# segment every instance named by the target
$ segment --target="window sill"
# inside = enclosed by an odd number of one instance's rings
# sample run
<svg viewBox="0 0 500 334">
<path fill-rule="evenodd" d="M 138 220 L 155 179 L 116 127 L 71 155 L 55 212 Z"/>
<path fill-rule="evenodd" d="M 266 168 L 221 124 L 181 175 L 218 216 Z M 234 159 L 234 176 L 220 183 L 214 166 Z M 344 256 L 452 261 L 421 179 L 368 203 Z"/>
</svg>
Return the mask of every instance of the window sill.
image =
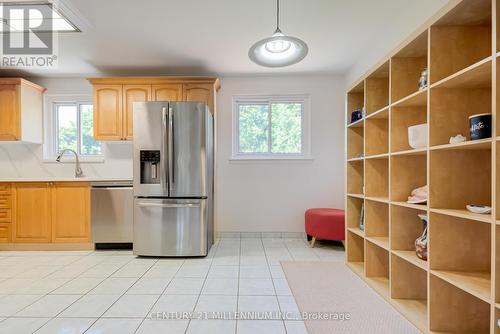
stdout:
<svg viewBox="0 0 500 334">
<path fill-rule="evenodd" d="M 310 156 L 302 157 L 248 157 L 234 156 L 228 160 L 231 163 L 285 163 L 283 164 L 292 163 L 311 163 L 315 160 Z"/>
<path fill-rule="evenodd" d="M 47 157 L 43 159 L 44 164 L 45 163 L 66 164 L 74 164 L 76 161 L 74 157 L 63 157 L 61 162 L 57 162 L 56 160 L 56 156 L 52 157 L 54 158 Z M 79 156 L 79 162 L 83 164 L 92 163 L 104 163 L 105 161 L 104 157 L 99 157 L 95 156 L 91 157 L 83 157 Z"/>
</svg>

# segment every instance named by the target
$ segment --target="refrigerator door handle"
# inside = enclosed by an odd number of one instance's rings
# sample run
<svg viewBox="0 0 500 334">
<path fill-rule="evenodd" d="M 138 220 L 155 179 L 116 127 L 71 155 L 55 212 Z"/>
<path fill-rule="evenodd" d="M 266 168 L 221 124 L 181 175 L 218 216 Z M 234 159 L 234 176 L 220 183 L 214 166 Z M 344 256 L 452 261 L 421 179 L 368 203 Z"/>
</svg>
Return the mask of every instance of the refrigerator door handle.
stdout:
<svg viewBox="0 0 500 334">
<path fill-rule="evenodd" d="M 201 204 L 192 203 L 172 204 L 158 203 L 144 202 L 141 202 L 137 203 L 137 206 L 142 207 L 155 207 L 174 208 L 199 208 Z"/>
<path fill-rule="evenodd" d="M 168 129 L 168 112 L 167 107 L 162 107 L 162 116 L 161 139 L 161 158 L 160 156 L 162 166 L 161 167 L 162 173 L 161 171 L 160 180 L 164 194 L 168 194 L 169 186 L 169 168 L 168 163 L 169 157 L 165 156 L 164 152 L 166 152 L 168 138 L 169 134 L 167 133 Z"/>
<path fill-rule="evenodd" d="M 171 192 L 175 183 L 174 168 L 174 162 L 173 160 L 175 155 L 174 154 L 174 129 L 173 125 L 174 117 L 174 112 L 172 108 L 170 106 L 168 116 L 168 173 L 169 187 Z"/>
</svg>

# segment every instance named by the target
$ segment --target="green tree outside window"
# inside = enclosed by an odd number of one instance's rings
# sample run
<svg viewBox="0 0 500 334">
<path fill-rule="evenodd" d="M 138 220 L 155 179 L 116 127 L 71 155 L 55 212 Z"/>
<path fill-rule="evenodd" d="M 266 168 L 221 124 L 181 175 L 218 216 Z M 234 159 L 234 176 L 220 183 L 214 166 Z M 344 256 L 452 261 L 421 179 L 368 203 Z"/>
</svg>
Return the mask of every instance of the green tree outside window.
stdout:
<svg viewBox="0 0 500 334">
<path fill-rule="evenodd" d="M 271 153 L 282 154 L 302 154 L 302 103 L 298 103 L 272 102 L 273 103 L 251 104 L 239 104 L 238 112 L 239 122 L 239 153 L 262 153 L 267 154 Z"/>
</svg>

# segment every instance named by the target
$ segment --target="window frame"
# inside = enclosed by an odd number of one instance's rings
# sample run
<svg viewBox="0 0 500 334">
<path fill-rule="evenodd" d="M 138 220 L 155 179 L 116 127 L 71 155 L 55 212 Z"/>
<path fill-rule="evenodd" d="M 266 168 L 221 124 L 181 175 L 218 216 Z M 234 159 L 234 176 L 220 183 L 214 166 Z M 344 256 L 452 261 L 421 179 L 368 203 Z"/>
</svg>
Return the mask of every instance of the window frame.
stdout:
<svg viewBox="0 0 500 334">
<path fill-rule="evenodd" d="M 232 117 L 232 155 L 230 160 L 311 160 L 311 149 L 310 128 L 311 118 L 310 99 L 308 94 L 300 94 L 284 95 L 237 95 L 233 96 Z M 302 104 L 301 126 L 301 153 L 275 153 L 271 152 L 272 144 L 272 109 L 270 105 L 274 103 L 298 103 Z M 270 126 L 268 134 L 268 152 L 259 153 L 253 152 L 240 152 L 240 140 L 239 107 L 242 105 L 248 105 L 257 104 L 269 105 L 268 124 Z"/>
<path fill-rule="evenodd" d="M 59 154 L 58 139 L 59 130 L 58 127 L 58 116 L 57 107 L 63 105 L 77 105 L 77 125 L 81 126 L 81 105 L 93 105 L 92 96 L 86 95 L 77 95 L 69 94 L 67 95 L 48 95 L 44 96 L 44 124 L 46 125 L 44 131 L 44 143 L 43 147 L 44 155 L 44 162 L 55 162 L 55 160 Z M 80 127 L 77 130 L 77 151 L 80 162 L 87 163 L 97 163 L 104 162 L 104 147 L 101 142 L 101 154 L 87 155 L 82 155 L 80 154 L 82 135 Z M 73 155 L 67 154 L 61 162 L 74 162 L 75 159 Z"/>
</svg>

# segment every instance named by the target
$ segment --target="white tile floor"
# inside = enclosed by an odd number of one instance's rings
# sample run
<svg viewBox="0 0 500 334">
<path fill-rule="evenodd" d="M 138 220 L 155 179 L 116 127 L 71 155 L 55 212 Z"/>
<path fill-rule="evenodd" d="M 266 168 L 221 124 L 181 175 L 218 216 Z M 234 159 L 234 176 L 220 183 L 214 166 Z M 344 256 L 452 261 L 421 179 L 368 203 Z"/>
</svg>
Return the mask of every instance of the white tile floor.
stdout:
<svg viewBox="0 0 500 334">
<path fill-rule="evenodd" d="M 256 333 L 271 334 L 275 333 L 302 334 L 306 332 L 303 322 L 298 320 L 243 320 L 221 319 L 213 314 L 205 314 L 212 319 L 190 319 L 182 316 L 178 319 L 155 319 L 156 312 L 163 314 L 170 312 L 232 313 L 237 312 L 286 312 L 297 313 L 298 309 L 282 271 L 280 261 L 344 261 L 344 248 L 325 245 L 312 249 L 302 239 L 240 238 L 219 240 L 206 258 L 176 259 L 137 258 L 128 251 L 98 252 L 0 252 L 0 333 L 14 334 L 19 333 L 148 333 L 186 333 L 251 334 Z"/>
</svg>

